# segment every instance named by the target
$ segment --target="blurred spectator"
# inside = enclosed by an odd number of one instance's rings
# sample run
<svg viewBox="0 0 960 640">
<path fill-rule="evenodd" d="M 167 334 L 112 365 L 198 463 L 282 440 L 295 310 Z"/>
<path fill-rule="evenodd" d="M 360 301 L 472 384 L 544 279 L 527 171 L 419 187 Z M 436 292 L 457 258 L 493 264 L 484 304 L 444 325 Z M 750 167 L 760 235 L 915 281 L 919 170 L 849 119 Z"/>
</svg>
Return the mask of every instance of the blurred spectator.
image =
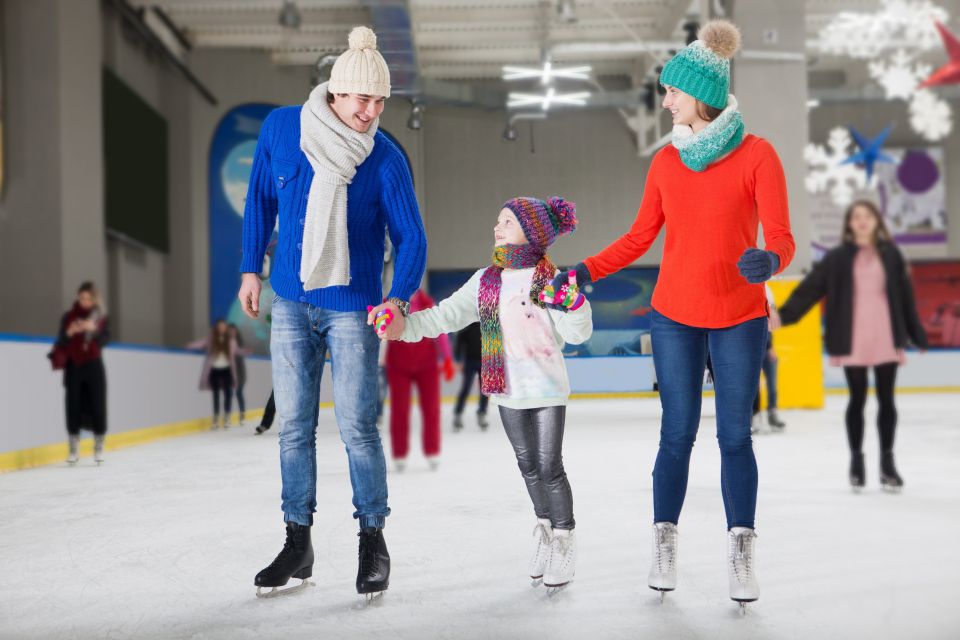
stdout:
<svg viewBox="0 0 960 640">
<path fill-rule="evenodd" d="M 225 320 L 220 319 L 213 326 L 209 337 L 197 340 L 187 345 L 187 349 L 206 349 L 206 356 L 203 365 L 199 386 L 201 390 L 211 390 L 213 397 L 213 417 L 211 429 L 228 428 L 228 417 L 231 411 L 233 389 L 237 381 L 236 358 L 239 347 L 230 334 L 229 328 Z M 223 399 L 223 412 L 221 415 L 221 395 Z"/>
<path fill-rule="evenodd" d="M 422 439 L 423 452 L 432 469 L 437 469 L 441 446 L 440 413 L 440 370 L 444 371 L 445 379 L 450 380 L 453 376 L 453 367 L 449 339 L 443 334 L 434 339 L 425 339 L 417 343 L 389 342 L 386 354 L 386 365 L 391 403 L 390 423 L 392 454 L 397 470 L 402 471 L 405 467 L 409 446 L 411 386 L 416 383 L 418 397 L 423 420 Z M 410 313 L 435 306 L 434 300 L 420 289 L 412 297 L 410 303 Z"/>
<path fill-rule="evenodd" d="M 850 394 L 846 415 L 846 429 L 851 452 L 850 481 L 855 490 L 865 485 L 865 465 L 862 450 L 868 367 L 873 367 L 876 393 L 879 405 L 878 426 L 881 452 L 880 477 L 884 488 L 899 490 L 903 482 L 895 466 L 893 452 L 897 415 L 894 399 L 895 379 L 898 365 L 905 362 L 904 350 L 909 341 L 923 350 L 927 349 L 927 338 L 917 313 L 912 286 L 904 258 L 893 242 L 876 205 L 869 201 L 859 200 L 850 205 L 845 214 L 842 244 L 828 253 L 803 280 L 780 310 L 780 318 L 785 326 L 799 321 L 814 304 L 826 296 L 825 321 L 826 328 L 825 341 L 832 366 L 843 366 Z"/>
<path fill-rule="evenodd" d="M 62 317 L 58 337 L 51 356 L 55 367 L 64 367 L 63 382 L 66 393 L 66 422 L 69 439 L 69 452 L 67 462 L 72 465 L 78 462 L 80 429 L 88 429 L 94 433 L 94 459 L 98 464 L 102 462 L 105 433 L 107 429 L 106 378 L 101 351 L 109 339 L 107 316 L 92 281 L 80 284 L 74 304 Z"/>
<path fill-rule="evenodd" d="M 455 431 L 460 431 L 463 426 L 462 416 L 467 398 L 476 378 L 479 397 L 477 416 L 477 421 L 480 428 L 484 430 L 488 427 L 487 412 L 489 398 L 481 392 L 479 382 L 481 367 L 481 331 L 479 323 L 473 323 L 458 332 L 455 344 L 454 357 L 460 365 L 462 372 L 462 383 L 455 406 L 453 427 Z"/>
</svg>

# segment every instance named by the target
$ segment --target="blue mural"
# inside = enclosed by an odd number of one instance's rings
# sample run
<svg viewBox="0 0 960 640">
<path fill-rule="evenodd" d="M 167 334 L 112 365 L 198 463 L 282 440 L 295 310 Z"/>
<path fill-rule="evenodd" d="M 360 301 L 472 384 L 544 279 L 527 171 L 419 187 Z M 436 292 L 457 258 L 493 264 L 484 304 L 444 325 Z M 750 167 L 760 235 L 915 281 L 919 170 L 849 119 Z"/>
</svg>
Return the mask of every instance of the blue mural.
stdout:
<svg viewBox="0 0 960 640">
<path fill-rule="evenodd" d="M 263 288 L 260 301 L 261 319 L 253 321 L 242 313 L 237 297 L 240 281 L 238 269 L 242 255 L 242 230 L 244 206 L 258 134 L 265 118 L 277 106 L 268 104 L 246 104 L 234 108 L 225 115 L 215 130 L 210 148 L 208 176 L 209 208 L 210 302 L 210 323 L 222 317 L 238 325 L 246 344 L 259 353 L 266 353 L 269 341 L 269 307 L 274 295 L 268 279 L 270 257 L 274 243 L 269 248 L 263 271 Z"/>
<path fill-rule="evenodd" d="M 660 268 L 637 267 L 625 269 L 586 288 L 585 292 L 591 303 L 595 333 L 585 345 L 567 345 L 563 353 L 570 356 L 611 355 L 640 355 L 640 337 L 650 331 L 649 315 L 652 295 Z M 475 270 L 435 270 L 428 274 L 429 291 L 438 302 L 452 294 L 470 278 Z"/>
</svg>

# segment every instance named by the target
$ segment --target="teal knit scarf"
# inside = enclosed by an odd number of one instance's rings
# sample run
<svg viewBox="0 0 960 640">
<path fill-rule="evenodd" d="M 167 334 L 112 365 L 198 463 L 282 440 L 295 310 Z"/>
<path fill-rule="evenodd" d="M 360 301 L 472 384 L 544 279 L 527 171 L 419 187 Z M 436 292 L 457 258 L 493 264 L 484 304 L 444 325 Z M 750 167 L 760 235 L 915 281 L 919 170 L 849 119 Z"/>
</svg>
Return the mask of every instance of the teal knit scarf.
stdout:
<svg viewBox="0 0 960 640">
<path fill-rule="evenodd" d="M 702 172 L 714 161 L 735 149 L 741 142 L 744 136 L 744 123 L 736 100 L 733 95 L 729 95 L 727 106 L 719 116 L 698 133 L 693 133 L 691 127 L 684 125 L 676 126 L 673 131 L 672 144 L 677 148 L 682 162 L 693 171 Z"/>
</svg>

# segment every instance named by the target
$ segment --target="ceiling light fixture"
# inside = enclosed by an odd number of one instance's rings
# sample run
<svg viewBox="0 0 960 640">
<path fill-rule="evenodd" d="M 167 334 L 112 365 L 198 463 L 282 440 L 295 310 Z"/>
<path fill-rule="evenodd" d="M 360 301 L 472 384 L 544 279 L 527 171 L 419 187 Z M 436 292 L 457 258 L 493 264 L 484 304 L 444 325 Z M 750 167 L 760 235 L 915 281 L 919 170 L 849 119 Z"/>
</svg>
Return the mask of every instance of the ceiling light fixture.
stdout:
<svg viewBox="0 0 960 640">
<path fill-rule="evenodd" d="M 423 106 L 418 103 L 414 103 L 409 117 L 407 123 L 408 128 L 415 131 L 419 131 L 422 127 L 422 122 Z"/>
<path fill-rule="evenodd" d="M 589 92 L 581 92 L 562 94 L 557 94 L 554 88 L 550 87 L 544 95 L 538 94 L 517 93 L 511 92 L 508 96 L 508 108 L 513 109 L 526 107 L 539 106 L 542 111 L 548 111 L 553 105 L 584 106 L 591 95 Z"/>
<path fill-rule="evenodd" d="M 573 0 L 560 0 L 557 6 L 557 13 L 560 21 L 567 24 L 575 23 L 578 19 L 576 14 L 575 1 Z"/>
<path fill-rule="evenodd" d="M 592 67 L 588 65 L 562 68 L 554 68 L 551 61 L 547 60 L 541 68 L 520 67 L 507 65 L 502 68 L 503 80 L 508 81 L 531 79 L 539 79 L 542 85 L 549 85 L 555 79 L 589 80 Z"/>
<path fill-rule="evenodd" d="M 283 5 L 280 11 L 278 21 L 282 27 L 292 29 L 299 29 L 302 19 L 300 12 L 296 4 L 293 0 L 284 0 Z"/>
</svg>

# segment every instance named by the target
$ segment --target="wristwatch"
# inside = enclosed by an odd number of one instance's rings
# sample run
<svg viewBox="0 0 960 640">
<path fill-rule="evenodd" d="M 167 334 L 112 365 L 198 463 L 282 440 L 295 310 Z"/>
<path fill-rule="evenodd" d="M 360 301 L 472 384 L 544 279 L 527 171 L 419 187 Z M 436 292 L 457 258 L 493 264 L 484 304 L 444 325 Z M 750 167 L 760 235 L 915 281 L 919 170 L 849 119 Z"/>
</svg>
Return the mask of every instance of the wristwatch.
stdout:
<svg viewBox="0 0 960 640">
<path fill-rule="evenodd" d="M 406 317 L 409 315 L 409 311 L 410 305 L 408 301 L 405 301 L 395 297 L 389 297 L 387 301 L 397 306 L 404 317 Z"/>
</svg>

